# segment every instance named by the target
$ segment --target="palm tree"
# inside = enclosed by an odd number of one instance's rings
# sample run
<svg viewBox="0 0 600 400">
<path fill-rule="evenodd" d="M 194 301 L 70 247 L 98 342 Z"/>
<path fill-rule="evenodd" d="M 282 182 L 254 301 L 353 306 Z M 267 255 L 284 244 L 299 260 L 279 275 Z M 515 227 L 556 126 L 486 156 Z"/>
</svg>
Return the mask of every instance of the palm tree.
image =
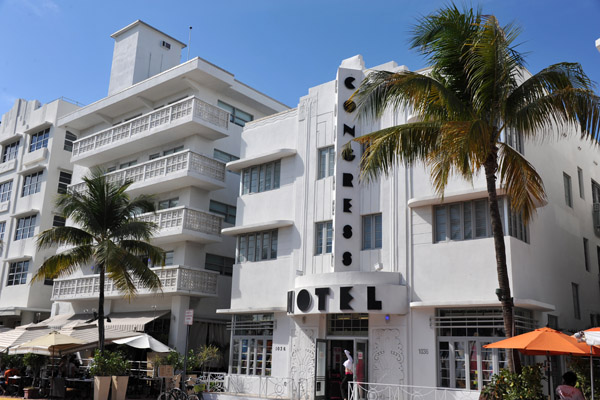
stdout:
<svg viewBox="0 0 600 400">
<path fill-rule="evenodd" d="M 501 134 L 512 131 L 520 132 L 526 139 L 544 139 L 559 126 L 571 131 L 576 128 L 583 138 L 598 139 L 600 116 L 599 100 L 592 91 L 592 84 L 578 63 L 561 63 L 549 66 L 531 77 L 525 69 L 523 56 L 517 51 L 514 42 L 520 30 L 513 25 L 501 26 L 494 15 L 483 15 L 481 10 L 466 9 L 462 12 L 453 4 L 419 20 L 412 31 L 410 45 L 426 57 L 431 66 L 426 72 L 371 72 L 348 102 L 354 100 L 359 120 L 372 120 L 381 116 L 386 109 L 409 108 L 416 117 L 413 122 L 380 130 L 356 139 L 367 146 L 361 162 L 361 178 L 367 181 L 391 173 L 393 164 L 421 162 L 428 168 L 436 191 L 442 195 L 450 177 L 454 175 L 469 180 L 482 170 L 485 174 L 495 249 L 499 290 L 506 337 L 513 336 L 513 306 L 507 269 L 504 238 L 497 196 L 497 179 L 505 189 L 513 211 L 521 214 L 526 223 L 534 215 L 536 204 L 544 202 L 546 197 L 542 180 L 534 168 L 521 154 L 501 140 Z M 509 365 L 512 371 L 518 369 L 513 360 L 509 353 Z"/>
<path fill-rule="evenodd" d="M 77 226 L 54 227 L 39 234 L 37 240 L 38 249 L 60 246 L 70 246 L 68 250 L 52 256 L 45 261 L 34 276 L 32 281 L 68 276 L 81 267 L 87 265 L 94 265 L 99 277 L 98 331 L 100 352 L 104 351 L 104 294 L 105 276 L 109 277 L 120 291 L 130 298 L 136 294 L 136 278 L 139 286 L 151 289 L 161 289 L 161 283 L 158 277 L 141 258 L 148 256 L 154 263 L 161 264 L 163 259 L 163 250 L 148 243 L 156 228 L 155 224 L 139 220 L 137 216 L 142 213 L 154 211 L 154 205 L 149 196 L 139 196 L 131 201 L 126 191 L 131 182 L 119 185 L 108 181 L 100 170 L 94 170 L 90 176 L 83 178 L 85 189 L 81 191 L 70 191 L 58 197 L 56 206 L 62 217 L 71 219 Z"/>
</svg>

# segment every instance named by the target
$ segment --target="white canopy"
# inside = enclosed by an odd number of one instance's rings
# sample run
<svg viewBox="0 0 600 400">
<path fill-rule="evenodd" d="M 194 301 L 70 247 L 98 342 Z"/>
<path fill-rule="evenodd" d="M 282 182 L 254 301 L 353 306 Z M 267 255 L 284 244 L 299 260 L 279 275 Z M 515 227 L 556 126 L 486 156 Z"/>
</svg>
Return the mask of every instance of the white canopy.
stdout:
<svg viewBox="0 0 600 400">
<path fill-rule="evenodd" d="M 595 331 L 587 330 L 583 332 L 586 344 L 590 345 L 591 346 L 600 346 L 600 331 Z"/>
<path fill-rule="evenodd" d="M 122 339 L 114 340 L 113 339 L 113 343 L 120 344 L 124 344 L 133 347 L 143 349 L 150 349 L 156 352 L 163 353 L 172 351 L 172 349 L 155 339 L 149 335 L 144 333 L 137 336 L 130 337 Z"/>
</svg>

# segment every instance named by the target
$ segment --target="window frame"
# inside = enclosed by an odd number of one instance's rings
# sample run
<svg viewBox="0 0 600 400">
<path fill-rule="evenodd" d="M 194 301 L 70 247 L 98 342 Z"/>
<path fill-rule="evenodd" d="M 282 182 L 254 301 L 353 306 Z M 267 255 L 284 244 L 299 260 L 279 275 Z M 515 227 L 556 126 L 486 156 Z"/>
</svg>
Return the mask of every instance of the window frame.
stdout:
<svg viewBox="0 0 600 400">
<path fill-rule="evenodd" d="M 44 170 L 40 170 L 24 176 L 23 181 L 23 185 L 21 193 L 21 197 L 25 197 L 37 193 L 41 191 L 41 186 L 43 181 L 42 179 L 44 175 Z"/>
<path fill-rule="evenodd" d="M 219 273 L 221 275 L 228 276 L 232 276 L 233 272 L 233 266 L 235 263 L 235 258 L 227 257 L 220 255 L 209 253 L 205 253 L 205 262 L 204 266 L 206 270 L 214 271 Z"/>
<path fill-rule="evenodd" d="M 21 260 L 19 261 L 15 261 L 10 263 L 7 275 L 7 281 L 6 286 L 15 286 L 22 285 L 27 283 L 27 278 L 30 260 Z"/>
<path fill-rule="evenodd" d="M 382 213 L 373 213 L 375 214 L 363 215 L 361 219 L 362 225 L 362 250 L 373 250 L 382 248 L 382 233 L 383 229 L 382 220 Z"/>
<path fill-rule="evenodd" d="M 48 147 L 49 135 L 50 129 L 49 127 L 41 131 L 31 134 L 30 138 L 29 153 L 31 153 L 37 150 Z"/>
<path fill-rule="evenodd" d="M 12 191 L 12 186 L 13 180 L 9 180 L 1 183 L 0 184 L 0 202 L 2 202 L 9 201 L 11 197 Z"/>
<path fill-rule="evenodd" d="M 232 161 L 239 160 L 239 157 L 228 153 L 223 151 L 216 148 L 214 148 L 213 151 L 213 159 L 226 163 Z"/>
<path fill-rule="evenodd" d="M 69 131 L 66 131 L 65 136 L 65 138 L 63 148 L 66 151 L 72 152 L 73 150 L 73 143 L 78 139 L 76 135 Z"/>
<path fill-rule="evenodd" d="M 565 202 L 568 207 L 573 208 L 572 184 L 572 180 L 570 175 L 569 175 L 565 172 L 563 172 L 563 180 L 565 196 Z"/>
<path fill-rule="evenodd" d="M 24 216 L 17 219 L 17 223 L 15 228 L 15 232 L 14 241 L 26 239 L 34 237 L 35 233 L 35 229 L 37 224 L 37 213 L 32 215 Z"/>
<path fill-rule="evenodd" d="M 277 259 L 279 237 L 278 239 L 278 229 L 254 232 L 237 236 L 236 259 L 237 263 L 256 262 L 267 261 Z M 267 234 L 269 242 L 265 247 L 264 239 Z M 260 251 L 260 259 L 257 259 L 257 255 Z M 266 250 L 267 257 L 263 257 Z"/>
<path fill-rule="evenodd" d="M 246 123 L 250 122 L 254 120 L 254 116 L 251 114 L 245 111 L 231 105 L 220 100 L 217 101 L 217 106 L 222 109 L 228 112 L 230 116 L 229 121 L 239 126 L 244 127 Z M 242 118 L 242 114 L 249 117 L 249 119 Z"/>
<path fill-rule="evenodd" d="M 271 162 L 260 164 L 245 168 L 241 172 L 241 195 L 244 195 L 254 193 L 260 193 L 272 190 L 278 189 L 280 186 L 281 164 L 281 160 L 276 160 Z"/>
<path fill-rule="evenodd" d="M 315 255 L 330 254 L 332 253 L 333 243 L 333 220 L 329 220 L 315 223 L 315 242 L 314 253 Z"/>
<path fill-rule="evenodd" d="M 71 184 L 72 180 L 72 172 L 66 171 L 59 171 L 59 173 L 57 191 L 58 194 L 66 194 L 68 190 L 68 186 Z"/>
<path fill-rule="evenodd" d="M 164 199 L 166 200 L 161 200 L 157 202 L 157 211 L 170 209 L 171 208 L 178 207 L 179 205 L 179 197 L 173 197 L 175 198 Z M 166 207 L 164 207 L 164 206 L 166 202 Z"/>
<path fill-rule="evenodd" d="M 5 144 L 3 147 L 2 155 L 2 159 L 1 162 L 4 163 L 6 162 L 17 158 L 20 144 L 20 139 L 13 142 Z"/>
<path fill-rule="evenodd" d="M 583 237 L 583 241 L 584 259 L 584 263 L 585 269 L 588 273 L 590 271 L 589 248 L 589 241 L 587 238 Z"/>
<path fill-rule="evenodd" d="M 323 179 L 334 175 L 335 165 L 335 149 L 333 145 L 318 149 L 318 156 L 317 180 Z"/>
<path fill-rule="evenodd" d="M 581 318 L 580 298 L 579 295 L 579 285 L 573 282 L 571 283 L 572 287 L 572 296 L 574 311 L 574 318 L 580 320 Z"/>
<path fill-rule="evenodd" d="M 578 179 L 579 190 L 579 194 L 581 199 L 585 199 L 584 187 L 584 183 L 583 170 L 579 167 L 577 167 Z"/>
<path fill-rule="evenodd" d="M 223 216 L 225 222 L 232 224 L 235 224 L 237 210 L 236 206 L 234 206 L 211 199 L 209 203 L 209 211 L 216 214 Z M 214 206 L 224 206 L 224 211 L 217 208 Z"/>
</svg>

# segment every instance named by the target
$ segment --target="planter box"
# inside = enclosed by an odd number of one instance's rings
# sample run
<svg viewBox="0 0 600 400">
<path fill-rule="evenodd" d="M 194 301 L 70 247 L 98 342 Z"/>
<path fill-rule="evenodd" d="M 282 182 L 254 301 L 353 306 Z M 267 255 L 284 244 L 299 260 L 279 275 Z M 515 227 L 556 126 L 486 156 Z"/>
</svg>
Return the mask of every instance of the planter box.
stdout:
<svg viewBox="0 0 600 400">
<path fill-rule="evenodd" d="M 108 396 L 111 384 L 111 376 L 94 376 L 94 400 L 108 400 Z"/>
<path fill-rule="evenodd" d="M 111 400 L 125 400 L 127 389 L 128 384 L 129 376 L 112 376 L 112 389 Z"/>
</svg>

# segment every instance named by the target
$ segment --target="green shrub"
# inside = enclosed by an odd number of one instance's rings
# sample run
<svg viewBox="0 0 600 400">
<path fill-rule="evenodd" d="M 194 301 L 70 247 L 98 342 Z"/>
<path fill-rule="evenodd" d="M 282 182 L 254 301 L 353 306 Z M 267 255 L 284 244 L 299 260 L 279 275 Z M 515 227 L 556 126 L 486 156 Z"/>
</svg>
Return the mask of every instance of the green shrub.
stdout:
<svg viewBox="0 0 600 400">
<path fill-rule="evenodd" d="M 482 397 L 488 400 L 540 400 L 543 396 L 542 380 L 544 380 L 542 364 L 537 364 L 533 366 L 523 366 L 521 374 L 512 373 L 506 369 L 501 370 L 500 373 L 493 376 L 491 381 L 482 391 Z"/>
<path fill-rule="evenodd" d="M 120 376 L 127 375 L 129 367 L 128 363 L 124 356 L 119 352 L 114 352 L 105 350 L 103 354 L 98 350 L 96 350 L 93 357 L 90 369 L 90 374 L 94 376 Z"/>
</svg>

